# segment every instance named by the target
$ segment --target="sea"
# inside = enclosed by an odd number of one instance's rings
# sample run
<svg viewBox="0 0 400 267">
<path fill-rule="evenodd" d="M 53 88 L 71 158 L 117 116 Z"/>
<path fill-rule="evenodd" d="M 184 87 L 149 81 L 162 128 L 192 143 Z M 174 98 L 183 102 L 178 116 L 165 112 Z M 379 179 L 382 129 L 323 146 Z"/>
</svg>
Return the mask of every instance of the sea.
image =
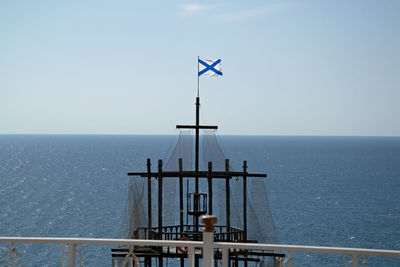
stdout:
<svg viewBox="0 0 400 267">
<path fill-rule="evenodd" d="M 247 160 L 250 172 L 267 173 L 266 184 L 270 207 L 276 227 L 280 244 L 347 247 L 400 250 L 400 137 L 256 136 L 218 136 L 221 146 L 233 165 L 241 166 L 243 160 Z M 164 135 L 0 135 L 0 237 L 71 237 L 94 238 L 120 238 L 130 182 L 127 171 L 146 171 L 146 158 L 151 158 L 154 163 L 158 159 L 167 159 L 177 140 L 176 136 Z M 67 247 L 60 245 L 16 244 L 16 248 L 25 266 L 64 266 Z M 111 266 L 110 246 L 81 246 L 77 255 L 77 266 Z M 343 255 L 333 255 L 310 253 L 292 253 L 292 257 L 297 266 L 345 266 Z M 400 258 L 368 257 L 368 266 L 400 266 Z M 4 264 L 10 252 L 11 243 L 0 243 L 0 266 Z"/>
</svg>

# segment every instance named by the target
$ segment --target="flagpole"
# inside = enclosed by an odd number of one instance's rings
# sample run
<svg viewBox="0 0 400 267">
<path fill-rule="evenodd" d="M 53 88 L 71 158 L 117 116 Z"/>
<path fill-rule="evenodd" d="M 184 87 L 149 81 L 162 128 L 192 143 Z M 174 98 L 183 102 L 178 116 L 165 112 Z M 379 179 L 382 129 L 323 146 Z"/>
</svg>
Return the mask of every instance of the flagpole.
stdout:
<svg viewBox="0 0 400 267">
<path fill-rule="evenodd" d="M 198 70 L 197 74 L 198 73 L 197 75 L 198 77 L 198 81 L 197 86 L 198 84 L 197 93 L 197 97 L 199 97 L 199 55 L 198 57 L 198 62 L 197 60 Z"/>
</svg>

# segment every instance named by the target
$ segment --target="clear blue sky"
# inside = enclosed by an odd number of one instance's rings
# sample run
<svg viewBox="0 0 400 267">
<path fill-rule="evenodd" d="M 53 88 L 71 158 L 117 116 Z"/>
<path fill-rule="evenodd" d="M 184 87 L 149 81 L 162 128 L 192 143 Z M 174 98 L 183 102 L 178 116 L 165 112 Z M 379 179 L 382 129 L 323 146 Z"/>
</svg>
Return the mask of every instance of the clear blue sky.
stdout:
<svg viewBox="0 0 400 267">
<path fill-rule="evenodd" d="M 200 79 L 201 123 L 219 125 L 221 134 L 282 135 L 400 135 L 400 1 L 142 1 L 39 1 L 0 1 L 0 133 L 89 134 L 174 134 L 176 124 L 194 123 L 194 107 L 197 85 L 197 56 L 206 59 L 221 58 L 224 76 Z"/>
</svg>

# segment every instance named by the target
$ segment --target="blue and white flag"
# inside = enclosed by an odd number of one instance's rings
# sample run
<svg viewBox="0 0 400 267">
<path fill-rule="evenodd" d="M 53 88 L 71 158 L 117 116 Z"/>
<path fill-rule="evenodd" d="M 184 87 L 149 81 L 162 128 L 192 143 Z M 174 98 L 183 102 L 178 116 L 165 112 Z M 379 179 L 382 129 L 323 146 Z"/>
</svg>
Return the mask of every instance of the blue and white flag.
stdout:
<svg viewBox="0 0 400 267">
<path fill-rule="evenodd" d="M 199 78 L 200 76 L 204 77 L 217 76 L 222 76 L 223 74 L 221 71 L 221 59 L 213 60 L 204 60 L 198 59 L 198 70 L 199 70 L 198 74 Z"/>
</svg>

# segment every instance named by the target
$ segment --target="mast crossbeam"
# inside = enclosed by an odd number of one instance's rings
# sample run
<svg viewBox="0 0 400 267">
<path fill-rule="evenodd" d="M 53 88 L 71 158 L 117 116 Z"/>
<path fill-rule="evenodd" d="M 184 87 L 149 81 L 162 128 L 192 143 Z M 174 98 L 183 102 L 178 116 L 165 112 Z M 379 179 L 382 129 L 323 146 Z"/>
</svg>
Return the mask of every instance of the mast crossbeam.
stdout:
<svg viewBox="0 0 400 267">
<path fill-rule="evenodd" d="M 196 128 L 201 129 L 218 129 L 218 126 L 204 125 L 198 125 L 200 126 L 192 125 L 176 125 L 176 128 L 179 129 L 198 129 Z"/>
<path fill-rule="evenodd" d="M 183 177 L 190 178 L 188 177 L 209 178 L 210 176 L 213 178 L 221 178 L 225 179 L 234 177 L 263 178 L 267 177 L 267 174 L 252 173 L 242 172 L 229 172 L 219 171 L 215 172 L 201 171 L 198 172 L 194 171 L 184 171 L 180 172 L 168 171 L 162 172 L 131 172 L 127 173 L 128 176 L 153 177 L 174 178 Z"/>
</svg>

